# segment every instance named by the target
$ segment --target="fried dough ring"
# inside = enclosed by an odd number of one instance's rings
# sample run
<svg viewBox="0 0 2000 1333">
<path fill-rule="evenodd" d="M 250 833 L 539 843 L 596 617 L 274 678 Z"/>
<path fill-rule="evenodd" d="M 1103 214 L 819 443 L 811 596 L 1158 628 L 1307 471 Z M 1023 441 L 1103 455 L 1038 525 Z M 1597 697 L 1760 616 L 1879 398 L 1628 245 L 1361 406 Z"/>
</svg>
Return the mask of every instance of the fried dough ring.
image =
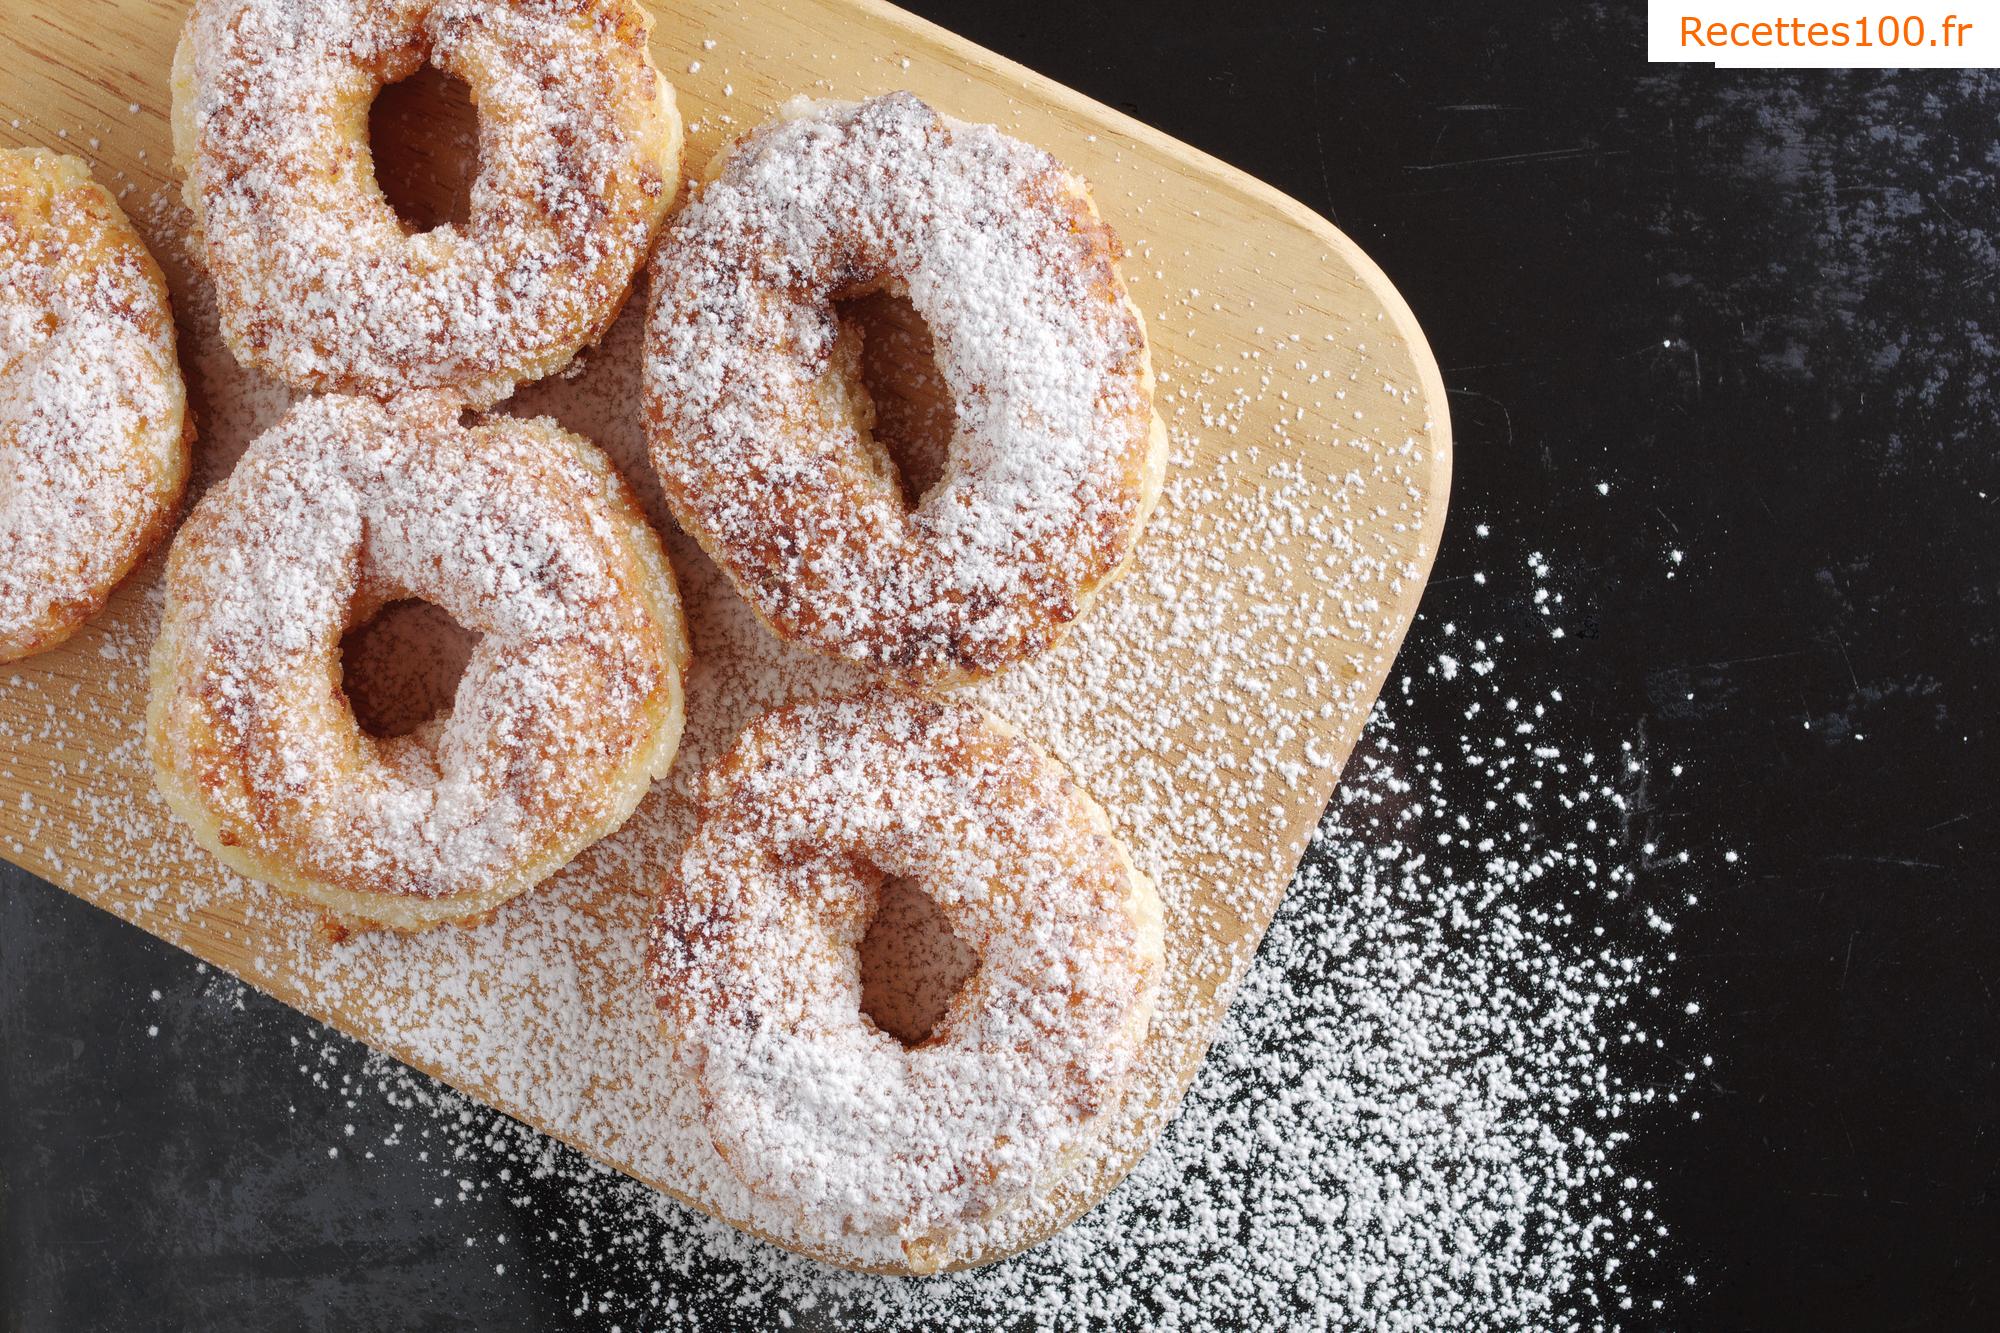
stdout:
<svg viewBox="0 0 2000 1333">
<path fill-rule="evenodd" d="M 1080 1157 L 1086 1134 L 1121 1097 L 1156 1004 L 1162 954 L 1162 909 L 1151 882 L 1135 868 L 1103 812 L 1054 760 L 977 706 L 883 691 L 780 709 L 755 722 L 703 782 L 696 827 L 659 900 L 649 969 L 659 1004 L 702 1093 L 703 1122 L 719 1153 L 753 1193 L 786 1209 L 804 1242 L 831 1258 L 852 1254 L 856 1240 L 914 1272 L 933 1271 L 977 1248 L 977 1232 L 1051 1184 Z M 926 1041 L 909 1049 L 861 1014 L 857 951 L 888 878 L 920 886 L 978 961 Z"/>
<path fill-rule="evenodd" d="M 446 400 L 416 400 L 393 410 L 359 397 L 306 399 L 253 444 L 232 475 L 197 506 L 170 554 L 164 620 L 153 654 L 148 740 L 159 789 L 203 845 L 233 868 L 354 920 L 408 929 L 481 914 L 537 883 L 626 819 L 650 783 L 669 769 L 682 729 L 687 640 L 675 583 L 658 540 L 623 481 L 597 449 L 548 421 L 497 417 L 466 427 Z M 341 636 L 390 601 L 427 599 L 478 636 L 450 712 L 394 740 L 364 735 L 342 690 Z"/>
<path fill-rule="evenodd" d="M 1143 321 L 1116 272 L 1117 244 L 1081 181 L 1046 154 L 987 127 L 950 123 L 909 93 L 852 104 L 802 104 L 733 145 L 656 251 L 647 351 L 647 423 L 651 454 L 675 514 L 778 635 L 927 686 L 978 678 L 1050 648 L 1127 560 L 1161 487 L 1167 438 L 1152 406 L 1154 378 Z M 908 495 L 874 430 L 874 408 L 860 385 L 858 340 L 837 315 L 836 301 L 882 292 L 905 297 L 928 324 L 956 419 L 942 478 L 922 496 Z"/>
<path fill-rule="evenodd" d="M 671 89 L 652 64 L 647 45 L 652 18 L 631 0 L 198 0 L 183 29 L 174 64 L 173 138 L 203 262 L 215 283 L 223 336 L 242 362 L 303 389 L 388 396 L 406 390 L 450 390 L 475 407 L 490 404 L 519 383 L 558 371 L 614 320 L 678 185 L 682 130 Z M 468 224 L 408 235 L 379 190 L 368 142 L 368 111 L 379 88 L 412 75 L 426 60 L 469 85 L 480 112 L 479 163 Z"/>
<path fill-rule="evenodd" d="M 114 588 L 164 535 L 180 505 L 194 430 L 178 365 L 169 297 L 161 272 L 116 202 L 77 158 L 26 149 L 0 152 L 0 461 L 0 661 L 13 661 L 61 643 L 104 606 Z"/>
</svg>

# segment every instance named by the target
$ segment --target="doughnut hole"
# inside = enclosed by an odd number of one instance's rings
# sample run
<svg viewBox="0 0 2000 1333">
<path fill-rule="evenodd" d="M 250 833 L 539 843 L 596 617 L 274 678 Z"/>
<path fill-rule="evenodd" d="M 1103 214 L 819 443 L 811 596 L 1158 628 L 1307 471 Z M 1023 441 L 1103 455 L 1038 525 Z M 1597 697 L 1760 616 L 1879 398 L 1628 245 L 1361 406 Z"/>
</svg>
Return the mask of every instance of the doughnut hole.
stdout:
<svg viewBox="0 0 2000 1333">
<path fill-rule="evenodd" d="M 977 955 L 954 933 L 934 900 L 911 880 L 890 878 L 883 884 L 875 915 L 858 949 L 862 1014 L 908 1049 L 920 1046 L 931 1036 L 953 998 L 977 968 Z"/>
<path fill-rule="evenodd" d="M 857 292 L 834 302 L 835 314 L 843 329 L 860 335 L 861 385 L 873 406 L 873 434 L 896 468 L 906 509 L 915 509 L 944 476 L 957 415 L 952 396 L 936 364 L 933 336 L 927 323 L 904 295 L 880 289 Z"/>
<path fill-rule="evenodd" d="M 478 171 L 478 113 L 469 87 L 461 80 L 426 64 L 410 77 L 381 89 L 370 108 L 368 129 L 376 181 L 386 201 L 410 233 L 427 232 L 443 225 L 466 226 L 471 215 L 471 190 Z"/>
<path fill-rule="evenodd" d="M 342 686 L 362 733 L 379 741 L 411 735 L 432 720 L 448 715 L 479 636 L 459 625 L 449 614 L 429 602 L 411 599 L 392 602 L 344 634 L 341 645 Z"/>
</svg>

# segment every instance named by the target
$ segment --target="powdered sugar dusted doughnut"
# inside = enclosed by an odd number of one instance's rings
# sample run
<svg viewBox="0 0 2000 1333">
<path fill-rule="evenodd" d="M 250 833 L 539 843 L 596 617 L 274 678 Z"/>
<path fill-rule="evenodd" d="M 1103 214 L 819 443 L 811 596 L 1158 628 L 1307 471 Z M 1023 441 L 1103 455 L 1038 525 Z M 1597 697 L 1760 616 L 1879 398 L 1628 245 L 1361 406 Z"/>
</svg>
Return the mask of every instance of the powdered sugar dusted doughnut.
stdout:
<svg viewBox="0 0 2000 1333">
<path fill-rule="evenodd" d="M 193 427 L 178 366 L 168 294 L 158 267 L 116 203 L 76 158 L 33 150 L 0 151 L 0 661 L 12 661 L 58 644 L 104 606 L 113 589 L 168 529 L 185 484 Z"/>
<path fill-rule="evenodd" d="M 947 683 L 988 673 L 1049 648 L 1129 556 L 1162 482 L 1166 436 L 1152 409 L 1153 376 L 1143 322 L 1116 273 L 1117 245 L 1081 182 L 1046 154 L 985 127 L 949 123 L 909 93 L 854 104 L 804 104 L 738 142 L 656 251 L 647 366 L 647 419 L 652 456 L 675 513 L 778 634 L 922 683 Z M 956 420 L 943 477 L 925 496 L 905 496 L 858 381 L 858 337 L 835 315 L 836 300 L 884 290 L 906 297 L 931 328 L 939 371 L 955 402 Z"/>
<path fill-rule="evenodd" d="M 357 920 L 409 928 L 480 914 L 537 883 L 627 818 L 651 782 L 669 769 L 682 729 L 686 636 L 675 584 L 660 545 L 626 486 L 596 448 L 545 420 L 490 419 L 466 428 L 443 399 L 416 399 L 392 410 L 362 398 L 306 399 L 252 445 L 233 473 L 198 505 L 170 553 L 165 616 L 153 656 L 148 736 L 159 789 L 201 842 L 231 867 Z M 364 735 L 342 690 L 341 635 L 386 604 L 415 597 L 433 603 L 478 637 L 448 713 L 394 740 Z"/>
<path fill-rule="evenodd" d="M 652 19 L 634 0 L 197 0 L 182 32 L 173 79 L 176 152 L 229 345 L 245 363 L 307 390 L 388 395 L 407 389 L 449 388 L 476 406 L 562 367 L 614 319 L 677 186 L 682 131 L 671 90 L 652 64 L 647 45 Z M 408 235 L 379 190 L 367 138 L 368 111 L 379 88 L 412 75 L 427 60 L 468 84 L 479 108 L 479 166 L 468 224 Z"/>
<path fill-rule="evenodd" d="M 981 1248 L 981 1233 L 1073 1165 L 1089 1129 L 1119 1098 L 1154 1009 L 1162 949 L 1161 905 L 1096 806 L 1057 762 L 973 705 L 882 692 L 785 708 L 762 717 L 703 781 L 697 825 L 659 903 L 650 969 L 660 1005 L 702 1092 L 705 1124 L 717 1150 L 754 1193 L 785 1208 L 805 1245 L 834 1261 L 931 1272 Z M 906 879 L 927 892 L 979 962 L 924 1043 L 908 1049 L 861 1014 L 857 953 L 887 879 Z"/>
</svg>

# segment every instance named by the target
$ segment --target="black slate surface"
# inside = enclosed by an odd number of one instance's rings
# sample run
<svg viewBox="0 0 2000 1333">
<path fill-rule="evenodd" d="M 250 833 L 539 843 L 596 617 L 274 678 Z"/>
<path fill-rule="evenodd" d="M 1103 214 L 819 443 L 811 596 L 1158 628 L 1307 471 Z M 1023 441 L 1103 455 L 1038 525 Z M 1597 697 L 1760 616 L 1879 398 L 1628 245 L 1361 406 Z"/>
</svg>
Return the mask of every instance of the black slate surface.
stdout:
<svg viewBox="0 0 2000 1333">
<path fill-rule="evenodd" d="M 1435 658 L 1443 620 L 1470 634 L 1533 627 L 1523 585 L 1470 578 L 1542 551 L 1565 601 L 1568 638 L 1515 634 L 1525 666 L 1559 683 L 1607 747 L 1631 740 L 1685 765 L 1684 777 L 1649 794 L 1643 829 L 1677 845 L 1737 849 L 1743 858 L 1684 920 L 1676 985 L 1704 1004 L 1689 1040 L 1716 1058 L 1693 1097 L 1704 1118 L 1655 1127 L 1638 1148 L 1671 1231 L 1659 1281 L 1698 1277 L 1628 1327 L 1961 1329 L 2000 1322 L 2000 1006 L 1993 991 L 1999 948 L 2000 461 L 1993 290 L 2000 267 L 2000 78 L 1948 72 L 1729 72 L 1645 64 L 1639 6 L 1342 4 L 977 4 L 919 3 L 924 14 L 1262 176 L 1333 218 L 1369 250 L 1409 297 L 1445 368 L 1458 444 L 1452 525 L 1408 659 Z M 103 1328 L 494 1328 L 569 1325 L 573 1308 L 627 1279 L 570 1241 L 495 1273 L 496 1253 L 462 1238 L 515 1226 L 506 1200 L 474 1201 L 437 1226 L 438 1172 L 393 1153 L 327 1155 L 347 1124 L 377 1143 L 399 1116 L 379 1099 L 315 1084 L 318 1027 L 9 867 L 0 894 L 0 1327 L 23 1330 Z M 1419 688 L 1402 716 L 1438 728 Z"/>
</svg>

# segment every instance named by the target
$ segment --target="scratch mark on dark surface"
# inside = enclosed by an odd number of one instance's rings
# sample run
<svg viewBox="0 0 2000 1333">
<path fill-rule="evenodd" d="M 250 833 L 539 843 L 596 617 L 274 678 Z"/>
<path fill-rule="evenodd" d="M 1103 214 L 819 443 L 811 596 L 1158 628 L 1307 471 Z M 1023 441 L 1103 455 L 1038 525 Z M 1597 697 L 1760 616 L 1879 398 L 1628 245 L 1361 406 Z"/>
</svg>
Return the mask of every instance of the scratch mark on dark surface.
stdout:
<svg viewBox="0 0 2000 1333">
<path fill-rule="evenodd" d="M 1625 156 L 1624 150 L 1604 150 L 1588 147 L 1577 147 L 1516 153 L 1427 164 L 1406 164 L 1402 170 L 1413 172 L 1430 172 L 1480 166 L 1586 159 L 1601 160 Z"/>
</svg>

